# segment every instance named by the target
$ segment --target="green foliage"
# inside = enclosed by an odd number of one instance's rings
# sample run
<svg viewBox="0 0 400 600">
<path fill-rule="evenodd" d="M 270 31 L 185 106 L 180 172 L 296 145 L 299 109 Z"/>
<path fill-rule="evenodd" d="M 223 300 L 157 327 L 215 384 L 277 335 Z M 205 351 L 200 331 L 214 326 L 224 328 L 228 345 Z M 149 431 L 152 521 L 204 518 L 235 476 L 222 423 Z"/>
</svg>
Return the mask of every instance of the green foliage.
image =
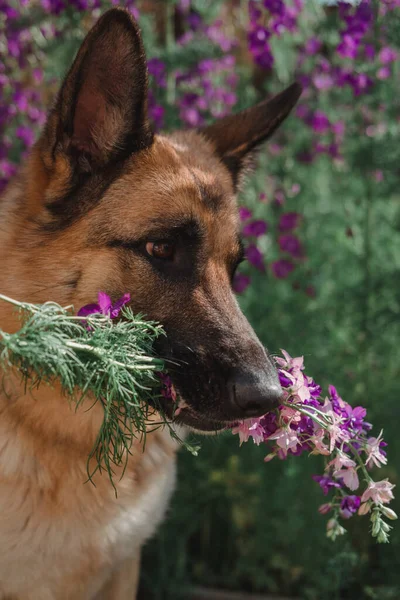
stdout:
<svg viewBox="0 0 400 600">
<path fill-rule="evenodd" d="M 12 301 L 21 311 L 22 327 L 16 332 L 11 334 L 0 330 L 0 363 L 4 370 L 16 366 L 30 390 L 44 384 L 54 385 L 58 380 L 65 395 L 79 406 L 89 394 L 88 403 L 101 402 L 104 412 L 104 419 L 93 449 L 88 459 L 88 475 L 91 479 L 96 471 L 106 469 L 112 481 L 113 467 L 126 464 L 133 441 L 137 439 L 144 441 L 150 417 L 154 414 L 160 382 L 154 373 L 164 368 L 164 362 L 152 356 L 152 347 L 155 339 L 164 333 L 158 325 L 142 320 L 140 316 L 134 316 L 129 308 L 122 309 L 123 319 L 116 321 L 100 314 L 90 315 L 84 318 L 75 316 L 71 308 L 63 308 L 56 303 L 50 302 L 40 305 Z M 10 301 L 7 297 L 0 295 L 0 301 Z M 153 423 L 154 428 L 165 423 L 160 423 Z"/>
</svg>

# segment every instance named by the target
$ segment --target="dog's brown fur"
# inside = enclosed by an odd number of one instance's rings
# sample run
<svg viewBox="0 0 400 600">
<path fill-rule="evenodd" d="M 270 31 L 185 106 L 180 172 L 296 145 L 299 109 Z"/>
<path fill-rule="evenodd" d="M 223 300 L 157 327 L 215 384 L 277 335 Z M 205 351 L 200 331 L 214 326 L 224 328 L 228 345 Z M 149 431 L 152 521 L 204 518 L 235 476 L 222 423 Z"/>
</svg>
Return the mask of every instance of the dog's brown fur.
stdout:
<svg viewBox="0 0 400 600">
<path fill-rule="evenodd" d="M 300 92 L 296 85 L 272 100 L 201 131 L 154 136 L 147 119 L 147 71 L 139 30 L 127 12 L 116 9 L 104 15 L 86 39 L 62 87 L 43 134 L 0 203 L 1 292 L 21 300 L 43 302 L 50 299 L 79 307 L 95 300 L 100 289 L 116 298 L 129 290 L 133 309 L 163 323 L 176 352 L 189 340 L 196 357 L 190 376 L 202 365 L 209 370 L 210 361 L 222 360 L 215 373 L 203 378 L 218 381 L 219 369 L 251 362 L 268 374 L 271 367 L 264 351 L 238 307 L 231 290 L 231 278 L 240 253 L 235 191 L 252 150 L 272 133 L 289 112 Z M 86 483 L 86 462 L 103 417 L 99 403 L 86 412 L 89 402 L 75 411 L 58 390 L 43 387 L 33 393 L 23 390 L 15 373 L 4 378 L 5 391 L 0 398 L 0 600 L 126 600 L 135 596 L 140 548 L 163 517 L 173 487 L 176 446 L 166 431 L 158 430 L 148 435 L 145 453 L 136 443 L 123 479 L 118 483 L 117 499 L 107 477 L 96 475 L 95 486 Z M 228 409 L 222 409 L 224 390 L 208 401 L 209 389 L 198 384 L 195 393 L 200 400 L 184 397 L 190 406 L 181 420 L 199 429 L 218 428 L 217 423 L 233 420 Z M 164 238 L 164 233 L 179 232 L 176 266 L 150 262 L 141 242 Z M 0 304 L 0 327 L 9 331 L 19 326 L 9 305 Z M 185 390 L 185 382 L 176 375 L 178 390 Z"/>
</svg>

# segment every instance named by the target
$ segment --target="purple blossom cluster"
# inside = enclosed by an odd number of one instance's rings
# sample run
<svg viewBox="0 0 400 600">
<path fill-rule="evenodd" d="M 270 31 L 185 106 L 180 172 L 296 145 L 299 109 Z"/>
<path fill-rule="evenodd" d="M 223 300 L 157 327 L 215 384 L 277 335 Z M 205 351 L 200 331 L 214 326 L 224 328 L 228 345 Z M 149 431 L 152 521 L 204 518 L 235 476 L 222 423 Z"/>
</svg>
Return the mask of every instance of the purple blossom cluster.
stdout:
<svg viewBox="0 0 400 600">
<path fill-rule="evenodd" d="M 247 38 L 248 42 L 248 48 L 252 56 L 255 63 L 261 68 L 265 70 L 270 70 L 273 66 L 274 62 L 274 58 L 270 43 L 272 36 L 280 37 L 283 33 L 288 32 L 292 33 L 296 31 L 298 18 L 303 8 L 303 0 L 294 0 L 291 4 L 282 0 L 263 0 L 263 2 L 258 2 L 255 0 L 250 0 L 248 4 L 249 14 L 249 26 Z"/>
<path fill-rule="evenodd" d="M 322 514 L 333 513 L 327 525 L 327 536 L 334 539 L 345 531 L 338 519 L 348 519 L 357 513 L 361 515 L 371 513 L 372 535 L 380 542 L 387 542 L 390 526 L 381 518 L 397 519 L 396 514 L 386 506 L 393 498 L 393 485 L 386 479 L 376 482 L 370 476 L 371 467 L 380 467 L 387 464 L 386 444 L 382 438 L 382 432 L 376 437 L 370 436 L 371 424 L 366 421 L 366 409 L 360 406 L 354 408 L 340 397 L 334 386 L 329 386 L 328 397 L 321 398 L 322 389 L 313 379 L 304 373 L 303 357 L 292 358 L 286 351 L 282 351 L 283 357 L 276 357 L 280 382 L 284 392 L 281 404 L 277 410 L 262 417 L 239 422 L 231 431 L 240 437 L 240 444 L 252 438 L 256 444 L 266 444 L 272 449 L 265 458 L 267 462 L 276 457 L 284 459 L 291 455 L 298 456 L 304 453 L 319 454 L 326 457 L 325 473 L 313 477 L 325 494 L 334 493 L 331 501 L 322 505 L 319 510 Z M 360 487 L 360 477 L 363 481 L 364 490 L 356 494 Z"/>
<path fill-rule="evenodd" d="M 0 0 L 0 47 L 5 48 L 0 64 L 0 192 L 4 189 L 9 180 L 15 175 L 18 161 L 24 157 L 34 142 L 46 119 L 46 108 L 56 92 L 59 82 L 46 80 L 42 66 L 44 58 L 37 41 L 39 34 L 47 44 L 66 32 L 59 29 L 57 19 L 64 11 L 71 10 L 87 13 L 94 18 L 93 11 L 102 8 L 104 3 L 100 0 L 41 0 L 37 2 L 30 0 L 21 0 L 17 2 L 10 0 Z M 134 0 L 123 1 L 110 0 L 110 5 L 121 5 L 130 10 L 137 18 L 138 14 Z M 30 10 L 35 10 L 35 19 L 40 25 L 30 26 Z"/>
<path fill-rule="evenodd" d="M 346 139 L 349 118 L 334 119 L 326 112 L 319 107 L 321 98 L 329 92 L 333 93 L 337 90 L 351 90 L 355 98 L 370 93 L 377 82 L 391 77 L 398 52 L 390 46 L 385 37 L 385 28 L 381 27 L 379 31 L 380 40 L 376 40 L 376 30 L 374 23 L 373 5 L 372 0 L 363 0 L 357 4 L 351 4 L 347 2 L 339 2 L 336 14 L 340 40 L 336 46 L 329 46 L 325 39 L 312 36 L 299 49 L 297 65 L 298 76 L 306 91 L 301 102 L 297 108 L 297 116 L 302 119 L 313 134 L 308 149 L 298 155 L 299 162 L 310 163 L 322 153 L 336 161 L 343 161 L 342 151 Z M 388 10 L 388 3 L 379 3 L 380 17 Z M 343 106 L 342 114 L 346 117 L 352 116 L 348 106 Z M 375 116 L 380 123 L 384 118 L 381 114 Z M 373 119 L 366 126 L 371 126 Z"/>
<path fill-rule="evenodd" d="M 177 71 L 176 76 L 176 83 L 179 96 L 178 101 L 180 121 L 188 127 L 195 127 L 203 125 L 208 117 L 219 118 L 230 113 L 237 100 L 235 91 L 238 80 L 235 70 L 235 59 L 233 55 L 228 54 L 219 59 L 206 59 L 199 61 L 195 67 L 185 71 Z"/>
<path fill-rule="evenodd" d="M 276 250 L 281 255 L 279 259 L 272 261 L 269 266 L 274 277 L 278 279 L 285 279 L 295 270 L 297 265 L 304 260 L 305 256 L 303 245 L 296 232 L 303 219 L 300 213 L 294 211 L 280 212 L 276 228 Z M 239 210 L 239 214 L 242 224 L 242 236 L 247 242 L 245 256 L 251 266 L 263 274 L 266 270 L 266 257 L 258 245 L 258 239 L 272 232 L 270 224 L 266 221 L 261 219 L 254 219 L 252 211 L 246 207 L 241 206 Z M 238 272 L 235 276 L 234 287 L 235 293 L 243 293 L 251 283 L 251 275 Z M 276 191 L 275 198 L 276 207 L 280 209 L 284 202 L 284 195 L 281 189 Z M 264 193 L 259 200 L 265 202 Z M 295 192 L 299 191 L 295 188 Z"/>
<path fill-rule="evenodd" d="M 5 48 L 0 64 L 0 193 L 16 170 L 16 163 L 9 157 L 13 150 L 17 147 L 20 154 L 24 154 L 33 143 L 37 129 L 44 124 L 45 114 L 43 110 L 44 96 L 41 86 L 43 79 L 43 74 L 39 66 L 34 46 L 30 27 L 19 18 L 27 11 L 29 0 L 20 1 L 18 11 L 15 4 L 4 0 L 0 0 L 0 12 L 2 16 L 0 30 L 0 46 Z M 51 36 L 51 31 L 43 26 L 40 33 L 44 36 Z"/>
</svg>

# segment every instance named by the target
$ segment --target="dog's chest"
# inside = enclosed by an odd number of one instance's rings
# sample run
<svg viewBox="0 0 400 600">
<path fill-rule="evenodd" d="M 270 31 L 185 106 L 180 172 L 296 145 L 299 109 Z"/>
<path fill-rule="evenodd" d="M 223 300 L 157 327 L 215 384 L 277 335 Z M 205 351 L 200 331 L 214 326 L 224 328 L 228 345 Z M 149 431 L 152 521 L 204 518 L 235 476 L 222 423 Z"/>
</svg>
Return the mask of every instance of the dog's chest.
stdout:
<svg viewBox="0 0 400 600">
<path fill-rule="evenodd" d="M 153 533 L 163 518 L 175 484 L 175 459 L 171 456 L 165 456 L 164 450 L 154 444 L 144 455 L 141 462 L 139 477 L 135 481 L 131 481 L 128 473 L 118 485 L 118 497 L 112 501 L 116 509 L 113 516 L 104 522 L 101 530 L 99 544 L 104 547 L 106 552 L 111 552 L 118 560 L 130 555 L 146 541 Z"/>
<path fill-rule="evenodd" d="M 56 589 L 65 577 L 73 577 L 84 568 L 101 575 L 111 571 L 124 559 L 132 556 L 153 533 L 163 517 L 173 490 L 175 478 L 175 451 L 169 432 L 160 432 L 150 440 L 144 453 L 133 455 L 122 480 L 116 480 L 117 497 L 106 474 L 97 479 L 96 486 L 84 482 L 84 462 L 63 475 L 61 490 L 50 489 L 39 491 L 35 484 L 24 486 L 21 480 L 7 481 L 0 492 L 0 599 L 3 585 L 6 592 L 23 595 L 25 589 L 40 586 L 43 579 Z M 46 474 L 38 473 L 39 477 L 46 483 Z M 21 574 L 21 563 L 24 568 Z"/>
</svg>

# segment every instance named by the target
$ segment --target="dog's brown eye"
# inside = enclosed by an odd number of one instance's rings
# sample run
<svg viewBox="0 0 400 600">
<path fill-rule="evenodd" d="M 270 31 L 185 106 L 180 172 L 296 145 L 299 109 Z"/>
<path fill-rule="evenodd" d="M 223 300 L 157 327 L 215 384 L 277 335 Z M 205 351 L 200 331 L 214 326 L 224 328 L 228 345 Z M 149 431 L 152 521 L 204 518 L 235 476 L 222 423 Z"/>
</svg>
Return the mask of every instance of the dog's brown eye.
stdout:
<svg viewBox="0 0 400 600">
<path fill-rule="evenodd" d="M 145 247 L 147 253 L 151 256 L 155 258 L 167 260 L 172 260 L 174 256 L 175 248 L 173 244 L 168 242 L 147 242 Z"/>
</svg>

